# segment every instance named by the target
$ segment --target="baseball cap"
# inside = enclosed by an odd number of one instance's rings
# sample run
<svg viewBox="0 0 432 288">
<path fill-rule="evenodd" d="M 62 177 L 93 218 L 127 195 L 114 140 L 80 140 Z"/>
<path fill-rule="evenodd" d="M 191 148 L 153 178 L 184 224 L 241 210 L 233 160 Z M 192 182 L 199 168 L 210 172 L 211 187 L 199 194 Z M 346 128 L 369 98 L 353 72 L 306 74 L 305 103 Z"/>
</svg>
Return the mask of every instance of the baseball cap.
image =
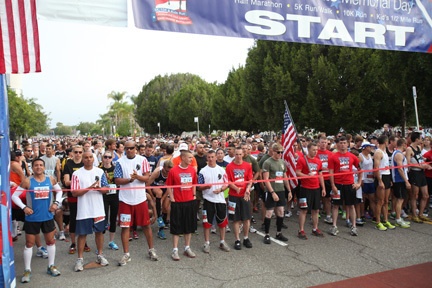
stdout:
<svg viewBox="0 0 432 288">
<path fill-rule="evenodd" d="M 15 150 L 15 155 L 18 156 L 22 156 L 22 151 L 20 149 L 16 149 L 18 150 Z"/>
<path fill-rule="evenodd" d="M 361 148 L 364 149 L 367 147 L 371 147 L 375 148 L 376 147 L 375 145 L 370 143 L 371 142 L 366 141 L 364 143 L 363 141 Z"/>
<path fill-rule="evenodd" d="M 179 146 L 179 151 L 189 151 L 188 145 L 185 143 L 181 143 Z"/>
</svg>

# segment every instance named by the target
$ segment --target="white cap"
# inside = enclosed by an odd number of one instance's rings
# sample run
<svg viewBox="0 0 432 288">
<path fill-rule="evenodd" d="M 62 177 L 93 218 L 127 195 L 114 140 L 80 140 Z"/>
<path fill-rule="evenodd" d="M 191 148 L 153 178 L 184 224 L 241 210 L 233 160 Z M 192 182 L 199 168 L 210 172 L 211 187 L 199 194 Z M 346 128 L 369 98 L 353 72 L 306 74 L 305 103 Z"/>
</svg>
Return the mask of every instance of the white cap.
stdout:
<svg viewBox="0 0 432 288">
<path fill-rule="evenodd" d="M 185 150 L 189 151 L 189 148 L 187 144 L 185 143 L 181 143 L 179 146 L 179 151 L 184 151 Z"/>
</svg>

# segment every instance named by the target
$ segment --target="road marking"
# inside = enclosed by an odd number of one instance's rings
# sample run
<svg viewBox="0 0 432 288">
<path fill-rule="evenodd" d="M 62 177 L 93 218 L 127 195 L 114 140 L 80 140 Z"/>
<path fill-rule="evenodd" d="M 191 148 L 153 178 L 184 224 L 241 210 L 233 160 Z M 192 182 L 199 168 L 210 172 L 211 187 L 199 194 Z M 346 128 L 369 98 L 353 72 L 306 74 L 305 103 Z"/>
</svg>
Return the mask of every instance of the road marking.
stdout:
<svg viewBox="0 0 432 288">
<path fill-rule="evenodd" d="M 282 241 L 276 239 L 272 237 L 270 237 L 270 240 L 280 245 L 286 247 L 284 246 L 288 246 L 288 244 Z M 255 233 L 263 237 L 265 236 L 265 234 L 259 231 L 256 231 Z"/>
</svg>

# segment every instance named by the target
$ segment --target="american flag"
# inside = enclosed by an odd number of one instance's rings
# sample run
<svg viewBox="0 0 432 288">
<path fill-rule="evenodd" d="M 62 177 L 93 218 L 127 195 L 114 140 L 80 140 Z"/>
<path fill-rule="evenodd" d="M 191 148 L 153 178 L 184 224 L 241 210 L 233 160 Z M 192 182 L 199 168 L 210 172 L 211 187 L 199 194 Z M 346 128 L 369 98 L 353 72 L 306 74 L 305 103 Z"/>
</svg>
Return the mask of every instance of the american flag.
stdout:
<svg viewBox="0 0 432 288">
<path fill-rule="evenodd" d="M 36 0 L 0 0 L 0 74 L 13 73 L 20 73 L 41 72 L 39 42 L 39 35 L 37 22 L 36 5 Z"/>
<path fill-rule="evenodd" d="M 296 133 L 294 125 L 289 113 L 287 104 L 285 103 L 284 123 L 282 139 L 283 147 L 283 158 L 287 166 L 287 174 L 289 178 L 296 177 L 296 171 L 295 173 L 296 163 L 295 156 L 296 154 L 294 144 L 296 141 Z M 290 187 L 295 188 L 298 184 L 297 178 L 290 180 Z"/>
</svg>

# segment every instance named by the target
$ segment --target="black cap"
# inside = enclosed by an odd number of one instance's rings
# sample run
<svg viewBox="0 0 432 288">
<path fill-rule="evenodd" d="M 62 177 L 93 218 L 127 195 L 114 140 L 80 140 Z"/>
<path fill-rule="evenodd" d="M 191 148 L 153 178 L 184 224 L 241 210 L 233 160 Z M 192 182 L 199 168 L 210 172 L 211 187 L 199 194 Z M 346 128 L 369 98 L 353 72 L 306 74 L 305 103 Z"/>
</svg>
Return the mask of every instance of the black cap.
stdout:
<svg viewBox="0 0 432 288">
<path fill-rule="evenodd" d="M 22 151 L 20 149 L 16 149 L 18 150 L 15 150 L 15 155 L 18 156 L 22 156 Z"/>
</svg>

